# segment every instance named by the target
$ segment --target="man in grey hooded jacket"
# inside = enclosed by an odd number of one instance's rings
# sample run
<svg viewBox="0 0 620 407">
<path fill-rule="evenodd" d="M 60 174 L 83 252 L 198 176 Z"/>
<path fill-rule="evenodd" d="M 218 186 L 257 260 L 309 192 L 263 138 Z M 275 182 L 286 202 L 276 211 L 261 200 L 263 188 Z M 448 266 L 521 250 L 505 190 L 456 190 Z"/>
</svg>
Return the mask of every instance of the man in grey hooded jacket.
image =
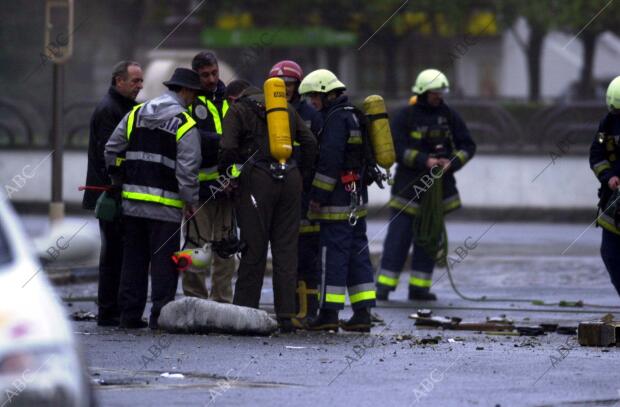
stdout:
<svg viewBox="0 0 620 407">
<path fill-rule="evenodd" d="M 151 276 L 152 291 L 151 295 L 153 304 L 148 325 L 153 329 L 157 329 L 157 320 L 162 307 L 174 299 L 178 280 L 178 275 L 171 255 L 179 249 L 179 231 L 183 215 L 190 217 L 196 209 L 199 197 L 198 173 L 201 159 L 199 134 L 195 127 L 196 123 L 186 111 L 188 106 L 193 102 L 200 85 L 198 74 L 190 69 L 177 68 L 170 80 L 164 83 L 170 91 L 157 98 L 135 107 L 123 118 L 106 144 L 105 157 L 114 185 L 121 185 L 123 220 L 126 231 L 119 295 L 121 314 L 120 326 L 124 328 L 145 328 L 146 324 L 142 319 L 147 297 L 149 267 Z"/>
</svg>

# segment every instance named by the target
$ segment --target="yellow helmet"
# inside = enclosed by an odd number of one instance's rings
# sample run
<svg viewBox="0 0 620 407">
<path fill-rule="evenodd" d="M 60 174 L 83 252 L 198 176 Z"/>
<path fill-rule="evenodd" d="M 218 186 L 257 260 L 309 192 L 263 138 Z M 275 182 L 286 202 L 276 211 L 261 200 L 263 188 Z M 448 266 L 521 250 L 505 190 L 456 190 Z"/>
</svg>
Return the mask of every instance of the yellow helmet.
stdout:
<svg viewBox="0 0 620 407">
<path fill-rule="evenodd" d="M 434 69 L 426 69 L 420 73 L 417 77 L 414 85 L 412 88 L 412 92 L 419 95 L 424 93 L 427 91 L 431 91 L 444 92 L 449 90 L 449 82 L 447 78 L 441 71 Z"/>
<path fill-rule="evenodd" d="M 606 100 L 609 110 L 620 109 L 620 75 L 612 80 L 608 86 L 606 96 Z"/>
<path fill-rule="evenodd" d="M 338 79 L 334 73 L 326 69 L 319 69 L 309 73 L 301 82 L 299 88 L 299 94 L 305 94 L 314 92 L 321 93 L 327 93 L 336 89 L 346 89 L 346 86 Z"/>
</svg>

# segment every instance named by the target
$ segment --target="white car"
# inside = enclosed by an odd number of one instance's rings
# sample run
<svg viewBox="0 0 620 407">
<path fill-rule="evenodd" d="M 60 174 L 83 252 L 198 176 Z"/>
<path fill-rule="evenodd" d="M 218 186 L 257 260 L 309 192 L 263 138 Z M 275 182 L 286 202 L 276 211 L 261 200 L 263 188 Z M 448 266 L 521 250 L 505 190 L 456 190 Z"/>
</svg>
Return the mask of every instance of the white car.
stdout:
<svg viewBox="0 0 620 407">
<path fill-rule="evenodd" d="M 81 356 L 80 349 L 60 301 L 42 269 L 38 258 L 22 229 L 20 222 L 8 200 L 0 192 L 0 407 L 17 406 L 95 406 L 95 399 L 88 372 Z"/>
</svg>

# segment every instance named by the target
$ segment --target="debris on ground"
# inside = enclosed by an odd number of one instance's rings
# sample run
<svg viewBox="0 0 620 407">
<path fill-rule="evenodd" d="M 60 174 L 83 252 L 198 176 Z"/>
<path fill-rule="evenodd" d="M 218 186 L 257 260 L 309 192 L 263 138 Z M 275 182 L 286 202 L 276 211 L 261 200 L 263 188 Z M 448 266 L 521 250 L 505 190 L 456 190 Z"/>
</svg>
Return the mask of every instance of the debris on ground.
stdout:
<svg viewBox="0 0 620 407">
<path fill-rule="evenodd" d="M 436 336 L 432 337 L 422 338 L 416 341 L 417 344 L 421 345 L 425 345 L 430 344 L 435 345 L 439 343 L 443 338 L 440 336 Z"/>
<path fill-rule="evenodd" d="M 582 300 L 576 301 L 567 301 L 561 300 L 558 305 L 561 307 L 582 307 L 584 306 L 584 302 Z"/>
<path fill-rule="evenodd" d="M 607 314 L 598 321 L 591 321 L 581 322 L 578 327 L 578 331 L 577 335 L 579 344 L 583 346 L 620 346 L 620 322 L 615 322 L 612 314 Z"/>
<path fill-rule="evenodd" d="M 545 335 L 546 333 L 544 329 L 539 326 L 517 326 L 519 327 L 515 327 L 516 331 L 521 335 L 528 336 L 536 336 Z"/>
<path fill-rule="evenodd" d="M 393 338 L 398 342 L 400 342 L 413 339 L 413 336 L 408 334 L 403 334 L 399 335 L 397 335 Z"/>
<path fill-rule="evenodd" d="M 97 317 L 91 312 L 84 311 L 80 310 L 75 312 L 70 315 L 71 320 L 76 321 L 87 321 L 96 320 Z"/>
<path fill-rule="evenodd" d="M 510 324 L 514 324 L 514 322 L 512 319 L 508 319 L 505 314 L 503 314 L 498 317 L 488 317 L 486 318 L 487 322 L 491 323 Z"/>
<path fill-rule="evenodd" d="M 173 373 L 166 372 L 159 375 L 162 377 L 167 378 L 178 379 L 182 379 L 186 377 L 183 374 L 179 373 Z"/>
<path fill-rule="evenodd" d="M 541 323 L 539 326 L 546 332 L 556 332 L 558 328 L 558 324 L 556 323 Z"/>
<path fill-rule="evenodd" d="M 463 322 L 461 318 L 457 317 L 439 316 L 433 316 L 431 310 L 422 309 L 413 314 L 409 315 L 409 319 L 415 319 L 415 326 L 441 328 L 447 330 L 463 330 L 480 332 L 484 332 L 489 335 L 508 336 L 514 336 L 518 335 L 529 336 L 539 336 L 551 332 L 555 332 L 559 334 L 576 335 L 576 327 L 566 326 L 560 326 L 554 323 L 542 323 L 538 325 L 515 325 L 513 320 L 508 318 L 504 314 L 497 317 L 486 317 L 485 322 Z M 529 321 L 529 318 L 524 318 L 524 321 Z"/>
<path fill-rule="evenodd" d="M 556 333 L 564 335 L 576 335 L 578 327 L 572 326 L 558 326 Z"/>
</svg>

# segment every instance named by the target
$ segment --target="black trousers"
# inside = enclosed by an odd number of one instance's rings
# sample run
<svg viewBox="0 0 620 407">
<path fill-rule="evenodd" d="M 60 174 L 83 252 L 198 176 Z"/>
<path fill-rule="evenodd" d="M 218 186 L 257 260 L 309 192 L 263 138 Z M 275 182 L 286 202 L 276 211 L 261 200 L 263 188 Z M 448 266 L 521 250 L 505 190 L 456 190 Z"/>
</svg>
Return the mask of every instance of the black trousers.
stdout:
<svg viewBox="0 0 620 407">
<path fill-rule="evenodd" d="M 99 221 L 101 241 L 101 247 L 99 265 L 98 288 L 98 306 L 100 319 L 107 319 L 118 318 L 120 315 L 120 310 L 118 304 L 118 297 L 120 280 L 123 258 L 123 229 L 121 219 L 111 222 Z"/>
<path fill-rule="evenodd" d="M 150 264 L 152 305 L 150 320 L 156 322 L 161 310 L 165 304 L 174 300 L 178 281 L 178 273 L 171 257 L 174 252 L 179 250 L 180 240 L 179 230 L 180 224 L 143 218 L 124 216 L 123 218 L 125 233 L 124 253 L 119 295 L 119 304 L 121 308 L 121 322 L 141 319 L 146 305 L 147 297 L 149 269 Z"/>
<path fill-rule="evenodd" d="M 241 257 L 235 289 L 233 303 L 237 305 L 258 308 L 260 299 L 267 258 L 268 244 L 271 243 L 273 263 L 273 282 L 275 310 L 277 317 L 290 318 L 296 315 L 297 252 L 302 186 L 301 177 L 298 170 L 294 169 L 287 173 L 283 180 L 276 180 L 268 173 L 258 168 L 254 168 L 242 173 L 240 180 L 240 195 L 236 205 L 242 240 L 248 245 Z"/>
</svg>

